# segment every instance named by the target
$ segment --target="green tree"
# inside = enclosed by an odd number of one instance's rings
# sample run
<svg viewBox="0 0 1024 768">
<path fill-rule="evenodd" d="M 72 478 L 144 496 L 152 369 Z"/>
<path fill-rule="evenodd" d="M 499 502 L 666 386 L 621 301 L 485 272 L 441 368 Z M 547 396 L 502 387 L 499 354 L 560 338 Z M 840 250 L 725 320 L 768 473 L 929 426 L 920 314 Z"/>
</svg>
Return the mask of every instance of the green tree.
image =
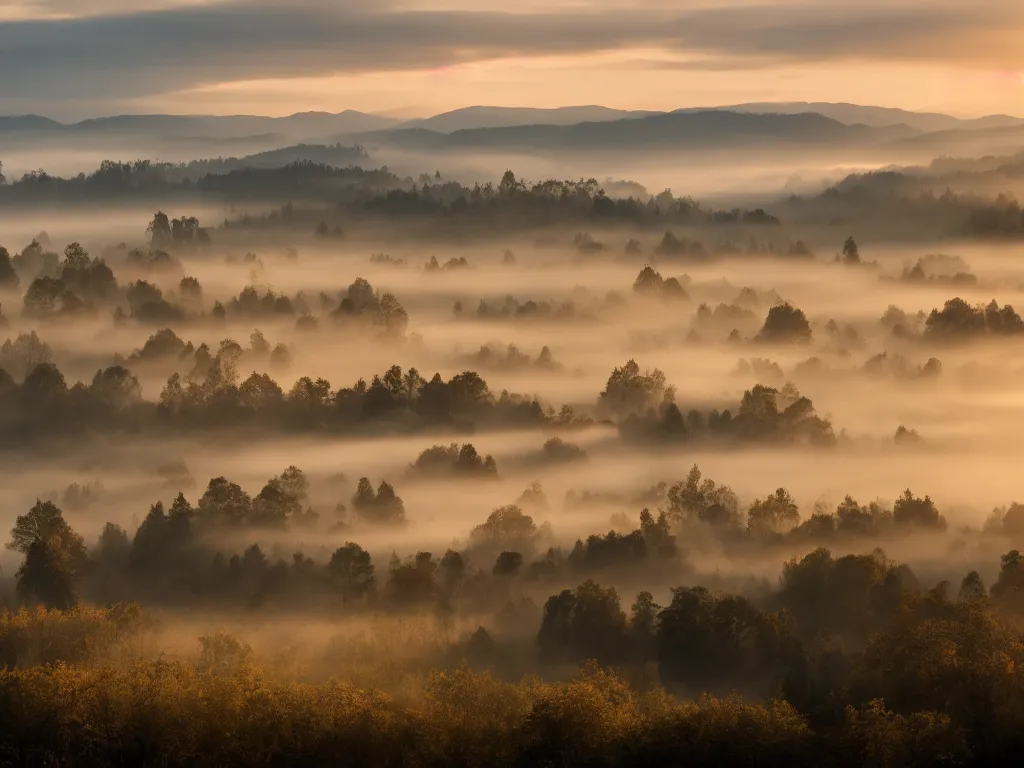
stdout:
<svg viewBox="0 0 1024 768">
<path fill-rule="evenodd" d="M 791 495 L 784 489 L 780 488 L 773 494 L 768 496 L 763 500 L 757 498 L 748 511 L 748 530 L 759 535 L 766 535 L 783 533 L 796 526 L 799 522 L 799 510 Z"/>
<path fill-rule="evenodd" d="M 67 558 L 56 540 L 36 539 L 27 547 L 25 560 L 16 575 L 16 588 L 20 599 L 25 603 L 37 603 L 53 609 L 68 610 L 76 605 L 77 597 L 72 580 L 72 572 Z"/>
<path fill-rule="evenodd" d="M 9 549 L 27 554 L 32 545 L 38 541 L 45 542 L 51 550 L 67 557 L 70 563 L 75 564 L 84 560 L 86 551 L 82 537 L 73 530 L 64 518 L 62 512 L 53 502 L 37 500 L 36 504 L 25 514 L 17 517 L 15 524 L 11 531 L 11 541 L 6 545 Z"/>
</svg>

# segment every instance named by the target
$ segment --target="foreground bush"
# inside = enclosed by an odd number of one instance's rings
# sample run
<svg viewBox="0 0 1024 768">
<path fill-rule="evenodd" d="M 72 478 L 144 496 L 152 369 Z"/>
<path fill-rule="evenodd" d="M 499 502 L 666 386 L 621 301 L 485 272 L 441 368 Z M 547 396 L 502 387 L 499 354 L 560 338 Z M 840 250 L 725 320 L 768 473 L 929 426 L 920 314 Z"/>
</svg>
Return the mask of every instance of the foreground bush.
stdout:
<svg viewBox="0 0 1024 768">
<path fill-rule="evenodd" d="M 84 663 L 113 657 L 129 649 L 131 645 L 141 641 L 144 630 L 153 623 L 137 606 L 131 605 L 104 609 L 81 606 L 68 611 L 48 610 L 44 608 L 22 609 L 16 613 L 0 611 L 0 666 L 8 668 L 57 663 Z"/>
<path fill-rule="evenodd" d="M 333 681 L 317 685 L 271 680 L 241 659 L 233 669 L 180 662 L 137 662 L 115 666 L 77 667 L 61 664 L 0 672 L 0 759 L 5 765 L 152 766 L 344 765 L 348 766 L 637 765 L 855 765 L 956 764 L 967 755 L 961 742 L 942 716 L 897 717 L 876 702 L 863 713 L 850 711 L 845 729 L 816 734 L 788 703 L 756 705 L 708 697 L 680 704 L 661 693 L 638 694 L 618 678 L 592 670 L 565 684 L 545 684 L 534 680 L 512 685 L 464 669 L 432 675 L 416 703 L 402 705 L 384 694 Z"/>
</svg>

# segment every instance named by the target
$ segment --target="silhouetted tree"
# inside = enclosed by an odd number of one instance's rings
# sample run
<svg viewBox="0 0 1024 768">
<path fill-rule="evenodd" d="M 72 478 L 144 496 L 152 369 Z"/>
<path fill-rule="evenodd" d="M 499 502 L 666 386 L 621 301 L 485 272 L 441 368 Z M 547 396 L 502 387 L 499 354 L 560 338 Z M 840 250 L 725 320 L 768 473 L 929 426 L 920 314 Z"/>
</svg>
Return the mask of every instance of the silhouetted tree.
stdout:
<svg viewBox="0 0 1024 768">
<path fill-rule="evenodd" d="M 172 234 L 170 221 L 167 215 L 159 210 L 148 225 L 146 230 L 151 236 L 151 242 L 156 247 L 165 247 L 171 244 L 172 240 Z"/>
<path fill-rule="evenodd" d="M 601 663 L 614 663 L 622 658 L 627 637 L 627 622 L 614 588 L 603 588 L 589 579 L 574 590 L 565 590 L 546 601 L 537 641 L 543 658 L 549 661 L 567 661 L 576 662 L 594 658 Z"/>
<path fill-rule="evenodd" d="M 375 582 L 374 567 L 369 553 L 353 542 L 347 542 L 344 546 L 338 549 L 332 554 L 328 567 L 333 582 L 340 593 L 345 603 L 364 598 L 374 590 Z"/>
<path fill-rule="evenodd" d="M 72 581 L 72 574 L 66 558 L 53 540 L 36 539 L 27 547 L 25 560 L 17 573 L 17 592 L 23 603 L 36 603 L 53 609 L 68 610 L 77 603 L 77 596 Z"/>
<path fill-rule="evenodd" d="M 774 305 L 770 310 L 763 327 L 757 337 L 758 341 L 769 343 L 805 343 L 811 341 L 811 329 L 808 321 L 803 312 L 787 303 Z"/>
<path fill-rule="evenodd" d="M 844 243 L 842 251 L 842 259 L 845 264 L 860 264 L 861 260 L 859 248 L 853 237 L 848 237 Z"/>
<path fill-rule="evenodd" d="M 81 562 L 85 557 L 85 546 L 82 537 L 75 533 L 63 516 L 62 512 L 52 501 L 38 501 L 26 514 L 18 516 L 11 531 L 11 541 L 6 545 L 8 549 L 26 553 L 35 541 L 41 541 L 46 543 L 50 551 L 66 557 L 71 564 Z"/>
</svg>

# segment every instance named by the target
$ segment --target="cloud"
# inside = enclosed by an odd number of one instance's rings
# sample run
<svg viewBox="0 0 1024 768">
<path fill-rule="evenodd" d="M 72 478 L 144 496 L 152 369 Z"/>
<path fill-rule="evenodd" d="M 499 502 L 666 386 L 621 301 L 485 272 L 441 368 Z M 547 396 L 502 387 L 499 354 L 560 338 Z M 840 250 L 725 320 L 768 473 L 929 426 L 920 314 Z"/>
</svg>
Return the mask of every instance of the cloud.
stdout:
<svg viewBox="0 0 1024 768">
<path fill-rule="evenodd" d="M 912 2 L 838 2 L 792 3 L 700 10 L 688 15 L 677 41 L 682 50 L 699 50 L 742 57 L 773 57 L 780 61 L 865 60 L 911 61 L 1004 68 L 1009 65 L 1024 66 L 1024 47 L 1020 44 L 1024 31 L 1024 5 L 1005 3 L 1001 0 L 980 0 L 970 3 L 923 0 Z"/>
<path fill-rule="evenodd" d="M 656 25 L 623 12 L 584 14 L 520 14 L 457 11 L 435 12 L 382 10 L 360 2 L 359 7 L 294 0 L 288 3 L 256 1 L 200 6 L 134 14 L 0 24 L 0 97 L 43 95 L 58 98 L 107 95 L 113 90 L 127 97 L 227 80 L 316 75 L 324 73 L 421 69 L 512 55 L 590 51 L 657 39 Z"/>
<path fill-rule="evenodd" d="M 184 4 L 141 11 L 0 23 L 0 103 L 39 99 L 128 99 L 229 81 L 315 76 L 331 73 L 418 70 L 514 56 L 593 53 L 598 51 L 655 48 L 676 54 L 685 68 L 687 56 L 707 57 L 709 68 L 720 70 L 785 63 L 855 59 L 930 62 L 975 67 L 1024 68 L 1024 8 L 1008 9 L 1004 0 L 978 0 L 974 2 L 851 0 L 792 0 L 787 3 L 731 4 L 680 11 L 677 5 L 663 2 L 553 6 L 551 11 L 508 12 L 492 1 L 480 11 L 458 9 L 432 11 L 406 4 L 344 0 L 240 0 L 215 2 L 167 0 Z M 39 9 L 71 13 L 114 7 L 71 0 L 42 0 Z"/>
</svg>

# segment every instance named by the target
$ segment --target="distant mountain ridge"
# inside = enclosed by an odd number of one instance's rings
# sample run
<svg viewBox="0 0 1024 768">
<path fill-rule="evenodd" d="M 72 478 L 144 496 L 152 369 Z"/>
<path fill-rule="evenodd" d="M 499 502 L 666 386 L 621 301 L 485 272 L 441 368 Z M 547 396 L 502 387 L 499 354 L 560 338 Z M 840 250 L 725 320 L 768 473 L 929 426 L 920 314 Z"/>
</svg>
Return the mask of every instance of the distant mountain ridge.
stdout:
<svg viewBox="0 0 1024 768">
<path fill-rule="evenodd" d="M 533 125 L 569 125 L 587 122 L 602 122 L 647 117 L 665 113 L 658 111 L 619 110 L 595 105 L 570 106 L 548 109 L 508 107 L 475 106 L 459 109 L 422 119 L 411 120 L 396 126 L 396 130 L 420 128 L 443 133 L 480 128 L 497 128 Z"/>
<path fill-rule="evenodd" d="M 76 133 L 113 132 L 189 132 L 214 138 L 243 135 L 280 134 L 309 139 L 335 134 L 418 129 L 441 133 L 481 129 L 491 129 L 546 125 L 563 127 L 585 123 L 613 122 L 670 115 L 718 112 L 765 115 L 817 114 L 846 125 L 861 125 L 877 128 L 904 125 L 926 132 L 962 129 L 989 129 L 1024 125 L 1024 119 L 1006 115 L 993 115 L 972 119 L 957 118 L 949 115 L 843 103 L 809 102 L 765 102 L 708 107 L 687 107 L 671 111 L 614 109 L 598 105 L 569 106 L 554 108 L 471 106 L 423 118 L 404 120 L 351 110 L 335 113 L 311 111 L 280 117 L 249 115 L 170 115 L 158 114 L 118 115 L 65 123 L 34 114 L 0 117 L 0 133 L 30 131 Z"/>
<path fill-rule="evenodd" d="M 354 133 L 386 129 L 399 124 L 400 120 L 349 110 L 338 113 L 307 112 L 281 117 L 242 115 L 217 116 L 209 115 L 167 115 L 159 114 L 121 115 L 82 120 L 74 123 L 63 123 L 36 115 L 0 117 L 0 133 L 15 133 L 28 132 L 69 136 L 119 133 L 150 136 L 155 138 L 193 136 L 217 138 L 275 134 L 302 138 L 321 134 Z"/>
<path fill-rule="evenodd" d="M 871 127 L 883 127 L 902 124 L 925 132 L 959 129 L 984 129 L 1024 125 L 1024 119 L 1005 115 L 993 115 L 971 119 L 965 119 L 939 113 L 914 112 L 901 109 L 840 103 L 812 102 L 798 102 L 780 103 L 766 102 L 733 105 L 714 109 L 753 114 L 786 114 L 817 113 L 848 125 L 861 124 Z M 707 108 L 688 108 L 674 111 L 680 113 L 703 111 Z"/>
<path fill-rule="evenodd" d="M 967 120 L 946 115 L 850 104 L 800 103 L 753 103 L 713 109 L 687 108 L 666 112 L 617 110 L 593 105 L 545 109 L 474 106 L 412 121 L 347 110 L 339 113 L 305 112 L 284 117 L 185 115 L 119 115 L 65 124 L 37 115 L 0 117 L 0 133 L 3 149 L 43 150 L 52 146 L 188 160 L 192 156 L 228 153 L 240 156 L 297 145 L 366 144 L 369 148 L 452 153 L 460 151 L 541 153 L 618 152 L 716 152 L 745 149 L 783 150 L 788 152 L 850 150 L 872 158 L 888 153 L 915 162 L 941 154 L 1010 154 L 1024 148 L 1024 119 L 999 115 Z"/>
<path fill-rule="evenodd" d="M 772 113 L 760 114 L 714 110 L 680 112 L 600 122 L 588 122 L 562 126 L 541 124 L 494 128 L 467 129 L 443 133 L 422 128 L 402 128 L 366 134 L 358 138 L 368 143 L 411 150 L 536 150 L 577 151 L 636 148 L 649 149 L 707 149 L 774 144 L 852 144 L 869 140 L 879 142 L 911 138 L 921 132 L 904 125 L 873 128 L 862 125 L 848 125 L 816 113 L 782 114 Z"/>
<path fill-rule="evenodd" d="M 393 126 L 392 130 L 420 128 L 442 133 L 485 128 L 520 127 L 530 125 L 549 125 L 564 126 L 587 122 L 612 122 L 624 119 L 636 119 L 668 114 L 689 114 L 701 112 L 730 112 L 750 114 L 779 114 L 792 115 L 810 113 L 818 114 L 848 125 L 864 125 L 877 128 L 904 125 L 926 132 L 959 129 L 980 129 L 1024 125 L 1024 119 L 1003 115 L 994 115 L 973 119 L 964 119 L 938 113 L 915 112 L 901 109 L 841 103 L 811 102 L 766 102 L 718 106 L 690 107 L 671 111 L 639 110 L 621 110 L 598 106 L 573 106 L 550 109 L 474 106 L 448 112 L 428 118 L 413 120 Z"/>
</svg>

